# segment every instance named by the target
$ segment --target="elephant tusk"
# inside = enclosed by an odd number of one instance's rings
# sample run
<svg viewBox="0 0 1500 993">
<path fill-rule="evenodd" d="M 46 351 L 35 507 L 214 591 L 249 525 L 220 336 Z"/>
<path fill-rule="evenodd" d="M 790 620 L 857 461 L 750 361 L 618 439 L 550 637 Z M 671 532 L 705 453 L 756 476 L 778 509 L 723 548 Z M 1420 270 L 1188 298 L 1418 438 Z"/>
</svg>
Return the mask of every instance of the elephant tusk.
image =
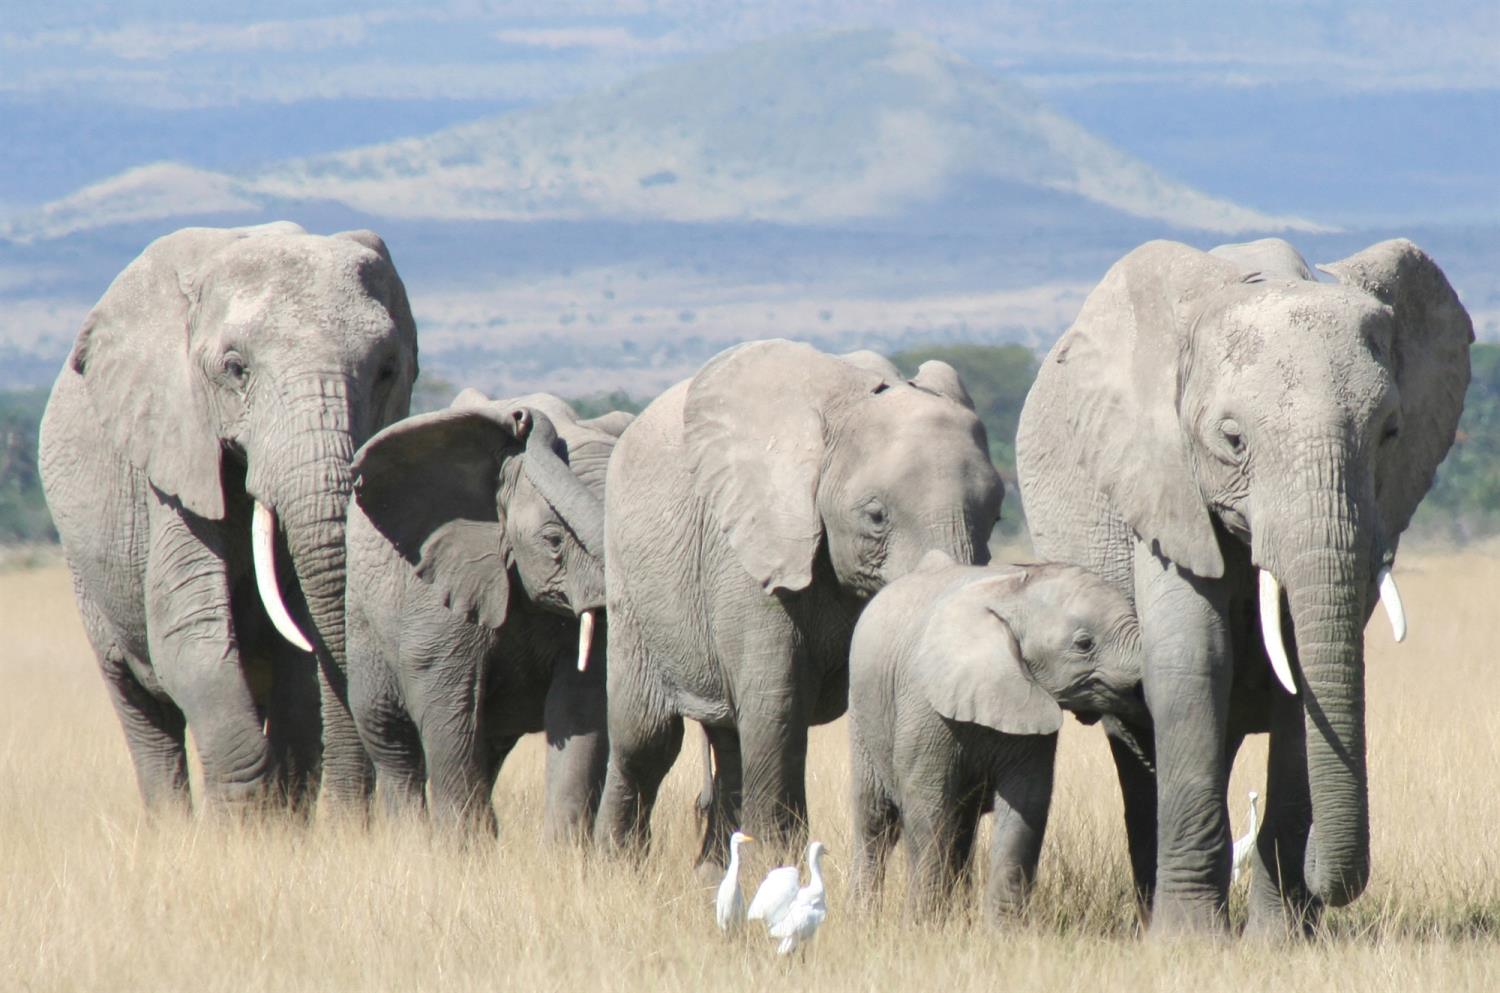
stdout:
<svg viewBox="0 0 1500 993">
<path fill-rule="evenodd" d="M 1261 569 L 1259 573 L 1259 613 L 1264 646 L 1274 673 L 1289 694 L 1296 695 L 1297 690 L 1282 635 L 1281 612 L 1281 584 L 1269 570 Z"/>
<path fill-rule="evenodd" d="M 577 670 L 581 672 L 586 671 L 591 648 L 595 623 L 595 613 L 592 609 L 584 612 L 580 615 L 580 625 Z"/>
<path fill-rule="evenodd" d="M 1395 641 L 1399 643 L 1405 640 L 1407 632 L 1407 623 L 1403 605 L 1399 591 L 1389 566 L 1383 566 L 1377 575 L 1380 600 L 1387 614 Z"/>
<path fill-rule="evenodd" d="M 282 599 L 275 573 L 274 538 L 276 531 L 276 521 L 274 511 L 256 499 L 252 520 L 252 555 L 257 587 L 262 602 L 276 630 L 288 641 L 305 652 L 312 652 L 313 648 L 292 619 Z"/>
</svg>

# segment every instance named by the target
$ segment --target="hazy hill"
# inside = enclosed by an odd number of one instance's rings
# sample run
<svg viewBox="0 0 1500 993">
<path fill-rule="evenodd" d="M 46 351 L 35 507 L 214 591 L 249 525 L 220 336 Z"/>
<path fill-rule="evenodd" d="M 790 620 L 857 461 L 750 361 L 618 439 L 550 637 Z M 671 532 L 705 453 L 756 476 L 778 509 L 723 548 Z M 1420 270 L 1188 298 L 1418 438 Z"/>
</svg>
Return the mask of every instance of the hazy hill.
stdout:
<svg viewBox="0 0 1500 993">
<path fill-rule="evenodd" d="M 1227 201 L 1174 181 L 1053 110 L 1020 85 L 912 35 L 864 31 L 787 37 L 651 70 L 608 90 L 486 117 L 412 138 L 293 159 L 235 173 L 169 162 L 148 163 L 0 221 L 0 387 L 50 382 L 85 312 L 120 269 L 151 239 L 187 223 L 231 224 L 290 218 L 317 232 L 370 226 L 386 237 L 408 286 L 421 330 L 423 367 L 452 381 L 502 394 L 544 388 L 575 396 L 620 387 L 642 395 L 660 390 L 733 341 L 774 335 L 802 338 L 835 350 L 1013 342 L 1041 349 L 1069 323 L 1087 291 L 1117 257 L 1148 238 L 1173 237 L 1205 247 L 1270 231 L 1289 232 L 1311 259 L 1334 260 L 1381 238 L 1404 233 L 1438 254 L 1486 334 L 1500 318 L 1493 228 L 1339 232 Z"/>
<path fill-rule="evenodd" d="M 254 173 L 231 175 L 166 163 L 142 166 L 12 219 L 0 231 L 15 241 L 54 237 L 120 222 L 255 211 L 278 202 L 330 201 L 377 216 L 429 220 L 649 219 L 688 222 L 765 221 L 796 225 L 827 224 L 890 216 L 916 204 L 938 204 L 973 180 L 1010 184 L 1015 196 L 1046 190 L 1174 227 L 1222 232 L 1317 227 L 1305 219 L 1265 214 L 1178 184 L 1048 108 L 1018 85 L 993 75 L 917 36 L 868 31 L 799 37 L 752 44 L 718 56 L 660 68 L 600 93 L 475 121 L 414 138 L 281 163 Z"/>
</svg>

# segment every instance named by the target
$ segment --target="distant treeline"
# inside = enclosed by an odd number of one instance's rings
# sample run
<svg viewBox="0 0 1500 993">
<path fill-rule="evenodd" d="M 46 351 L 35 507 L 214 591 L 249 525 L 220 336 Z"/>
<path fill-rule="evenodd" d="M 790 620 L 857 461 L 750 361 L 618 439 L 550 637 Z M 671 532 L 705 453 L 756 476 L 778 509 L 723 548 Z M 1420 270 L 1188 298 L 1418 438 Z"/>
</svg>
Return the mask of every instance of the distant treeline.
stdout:
<svg viewBox="0 0 1500 993">
<path fill-rule="evenodd" d="M 1473 375 L 1458 436 L 1413 524 L 1413 537 L 1463 543 L 1500 532 L 1500 345 L 1476 344 L 1471 353 Z M 909 376 L 926 359 L 943 359 L 959 370 L 987 429 L 991 456 L 1008 487 L 1001 531 L 1015 535 L 1022 526 L 1014 464 L 1014 440 L 1020 411 L 1038 368 L 1038 356 L 1024 346 L 955 345 L 905 351 L 890 357 Z M 0 544 L 56 542 L 56 534 L 42 496 L 37 466 L 37 430 L 48 391 L 44 388 L 0 392 Z M 573 403 L 586 418 L 614 410 L 640 411 L 650 399 L 617 391 L 573 399 Z M 440 380 L 423 376 L 414 394 L 413 410 L 429 410 L 446 405 L 457 390 Z"/>
</svg>

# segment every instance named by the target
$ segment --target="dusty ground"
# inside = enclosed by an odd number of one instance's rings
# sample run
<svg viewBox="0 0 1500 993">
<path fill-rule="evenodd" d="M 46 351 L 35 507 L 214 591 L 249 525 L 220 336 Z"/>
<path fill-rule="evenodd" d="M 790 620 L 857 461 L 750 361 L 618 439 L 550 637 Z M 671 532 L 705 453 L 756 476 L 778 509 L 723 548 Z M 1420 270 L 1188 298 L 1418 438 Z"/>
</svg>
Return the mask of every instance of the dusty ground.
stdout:
<svg viewBox="0 0 1500 993">
<path fill-rule="evenodd" d="M 1011 990 L 1491 990 L 1500 988 L 1500 665 L 1494 646 L 1500 631 L 1500 558 L 1404 554 L 1398 571 L 1413 627 L 1408 643 L 1394 646 L 1378 616 L 1368 639 L 1374 877 L 1369 890 L 1353 907 L 1328 914 L 1325 939 L 1283 950 L 1241 941 L 1165 943 L 1138 940 L 1126 902 L 1127 874 L 1116 787 L 1100 730 L 1069 723 L 1064 732 L 1053 819 L 1032 919 L 1000 932 L 962 913 L 944 927 L 911 932 L 892 901 L 878 921 L 859 920 L 842 907 L 849 843 L 846 745 L 842 723 L 815 732 L 810 760 L 813 829 L 830 846 L 830 920 L 804 959 L 779 962 L 762 936 L 727 942 L 712 927 L 711 896 L 689 873 L 696 829 L 690 810 L 697 762 L 681 761 L 664 791 L 655 851 L 643 868 L 633 869 L 538 845 L 541 758 L 536 741 L 517 750 L 496 792 L 503 838 L 461 849 L 407 825 L 236 825 L 196 819 L 149 821 L 143 816 L 120 732 L 78 624 L 64 572 L 55 566 L 0 574 L 0 987 L 33 990 L 636 989 Z M 1231 794 L 1236 825 L 1242 823 L 1246 791 L 1261 784 L 1265 741 L 1252 739 L 1241 755 Z"/>
</svg>

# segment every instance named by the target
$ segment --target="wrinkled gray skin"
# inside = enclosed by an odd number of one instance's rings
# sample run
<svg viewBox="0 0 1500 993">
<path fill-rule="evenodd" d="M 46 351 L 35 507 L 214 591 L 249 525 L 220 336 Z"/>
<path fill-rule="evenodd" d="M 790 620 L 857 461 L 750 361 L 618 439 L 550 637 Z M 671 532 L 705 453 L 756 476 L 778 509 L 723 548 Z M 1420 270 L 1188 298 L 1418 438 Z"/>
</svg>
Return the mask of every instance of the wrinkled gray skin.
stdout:
<svg viewBox="0 0 1500 993">
<path fill-rule="evenodd" d="M 699 862 L 724 864 L 729 833 L 740 825 L 774 849 L 799 844 L 806 830 L 805 765 L 808 727 L 840 717 L 846 708 L 848 645 L 855 621 L 868 598 L 935 547 L 966 563 L 988 561 L 986 542 L 999 511 L 1003 487 L 988 458 L 984 429 L 971 408 L 936 389 L 951 389 L 958 377 L 943 363 L 926 363 L 911 383 L 801 344 L 771 339 L 730 349 L 655 400 L 624 434 L 610 464 L 607 491 L 606 573 L 611 630 L 608 674 L 610 761 L 595 837 L 606 846 L 643 846 L 659 784 L 680 750 L 684 716 L 704 724 L 711 741 L 717 777 Z"/>
<path fill-rule="evenodd" d="M 1157 932 L 1223 928 L 1231 859 L 1225 783 L 1234 755 L 1246 733 L 1271 732 L 1265 819 L 1258 835 L 1249 928 L 1278 935 L 1312 927 L 1323 905 L 1346 905 L 1363 891 L 1370 871 L 1362 632 L 1377 599 L 1376 582 L 1453 439 L 1469 377 L 1470 320 L 1436 263 L 1408 241 L 1385 241 L 1324 269 L 1335 279 L 1319 282 L 1290 244 L 1270 240 L 1201 252 L 1173 242 L 1149 242 L 1114 265 L 1049 355 L 1025 404 L 1017 438 L 1018 472 L 1037 554 L 1086 566 L 1114 583 L 1137 607 L 1145 644 L 1144 689 L 1155 723 L 1156 778 L 1116 746 L 1136 883 Z M 1284 587 L 1283 630 L 1299 692 L 1288 695 L 1269 673 L 1258 619 L 1256 569 L 1269 570 Z"/>
<path fill-rule="evenodd" d="M 578 672 L 580 613 L 604 608 L 602 549 L 604 473 L 611 451 L 630 416 L 618 413 L 583 422 L 564 401 L 543 393 L 494 403 L 473 390 L 460 394 L 450 409 L 401 421 L 374 438 L 355 456 L 356 497 L 349 510 L 348 654 L 350 706 L 362 739 L 375 763 L 381 793 L 389 810 L 421 810 L 430 783 L 432 817 L 448 825 L 495 830 L 491 793 L 503 760 L 524 733 L 547 732 L 545 835 L 552 840 L 581 836 L 591 826 L 606 766 L 605 629 L 600 619 L 585 672 Z"/>
<path fill-rule="evenodd" d="M 968 874 L 980 815 L 996 812 L 985 904 L 993 918 L 1020 910 L 1036 874 L 1051 798 L 1056 740 L 1065 708 L 1091 723 L 1104 713 L 1121 717 L 1120 729 L 1150 727 L 1140 689 L 1140 636 L 1130 604 L 1113 586 L 1072 565 L 960 566 L 934 551 L 915 570 L 875 595 L 856 626 L 851 647 L 849 701 L 855 852 L 852 887 L 856 900 L 871 909 L 878 899 L 888 854 L 902 837 L 908 854 L 908 913 L 926 917 L 952 908 L 956 885 Z"/>
<path fill-rule="evenodd" d="M 369 766 L 351 723 L 339 720 L 344 647 L 344 526 L 351 456 L 367 437 L 406 414 L 417 367 L 416 335 L 404 289 L 382 241 L 370 231 L 320 237 L 282 223 L 243 229 L 188 228 L 153 242 L 116 280 L 89 314 L 54 388 L 41 426 L 41 470 L 47 498 L 73 573 L 77 602 L 126 736 L 143 796 L 149 806 L 189 804 L 184 728 L 192 728 L 210 801 L 255 802 L 273 792 L 300 806 L 313 795 L 321 752 L 325 796 Z M 281 597 L 318 658 L 296 649 L 274 629 L 256 591 L 250 546 L 253 499 L 275 510 Z M 320 750 L 320 698 L 328 718 Z"/>
</svg>

